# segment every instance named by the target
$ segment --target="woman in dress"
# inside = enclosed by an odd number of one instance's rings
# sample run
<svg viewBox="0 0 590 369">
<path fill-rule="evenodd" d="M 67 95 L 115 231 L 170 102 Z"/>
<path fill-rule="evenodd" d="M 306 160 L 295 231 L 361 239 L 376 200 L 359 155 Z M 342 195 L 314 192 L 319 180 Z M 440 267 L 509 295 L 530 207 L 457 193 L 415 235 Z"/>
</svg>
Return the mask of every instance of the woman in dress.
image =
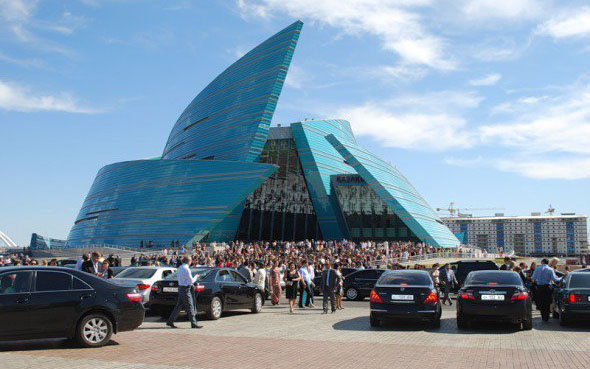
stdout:
<svg viewBox="0 0 590 369">
<path fill-rule="evenodd" d="M 280 296 L 282 292 L 280 282 L 280 271 L 275 260 L 272 264 L 272 268 L 270 273 L 271 281 L 271 287 L 272 291 L 271 296 L 271 301 L 272 305 L 278 305 Z"/>
<path fill-rule="evenodd" d="M 294 307 L 296 303 L 297 296 L 298 282 L 302 280 L 302 278 L 294 263 L 290 262 L 288 271 L 287 271 L 284 276 L 286 287 L 286 297 L 289 301 L 290 313 L 294 313 Z"/>
<path fill-rule="evenodd" d="M 337 285 L 335 297 L 336 297 L 336 308 L 343 311 L 344 307 L 342 305 L 342 301 L 344 293 L 343 290 L 343 284 L 344 278 L 342 274 L 342 266 L 339 262 L 334 265 L 334 269 L 336 270 L 337 280 L 336 287 Z"/>
</svg>

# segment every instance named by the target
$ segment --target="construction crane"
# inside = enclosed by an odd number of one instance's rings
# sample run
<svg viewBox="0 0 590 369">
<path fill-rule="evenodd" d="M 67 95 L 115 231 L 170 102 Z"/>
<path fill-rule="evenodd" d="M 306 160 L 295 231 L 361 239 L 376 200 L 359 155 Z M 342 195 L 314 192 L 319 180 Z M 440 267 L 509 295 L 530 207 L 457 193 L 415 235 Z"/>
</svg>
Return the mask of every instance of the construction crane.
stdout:
<svg viewBox="0 0 590 369">
<path fill-rule="evenodd" d="M 460 211 L 483 211 L 500 210 L 504 210 L 504 208 L 465 208 L 461 209 L 457 208 L 454 207 L 454 202 L 450 202 L 450 204 L 448 208 L 436 208 L 437 211 L 444 211 L 448 212 L 451 217 L 455 216 L 460 217 L 464 215 L 465 214 Z"/>
<path fill-rule="evenodd" d="M 546 213 L 544 214 L 548 214 L 552 216 L 554 214 L 555 210 L 550 203 L 548 210 L 544 212 Z"/>
</svg>

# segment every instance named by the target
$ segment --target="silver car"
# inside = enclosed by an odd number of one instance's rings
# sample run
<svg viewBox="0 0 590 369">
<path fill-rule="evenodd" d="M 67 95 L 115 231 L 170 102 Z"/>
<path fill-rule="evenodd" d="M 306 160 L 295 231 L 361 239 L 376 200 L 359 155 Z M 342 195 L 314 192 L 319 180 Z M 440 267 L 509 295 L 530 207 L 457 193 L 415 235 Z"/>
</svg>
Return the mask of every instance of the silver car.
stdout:
<svg viewBox="0 0 590 369">
<path fill-rule="evenodd" d="M 118 274 L 113 278 L 109 280 L 112 283 L 122 286 L 131 287 L 135 287 L 142 297 L 142 303 L 145 305 L 149 300 L 152 285 L 157 281 L 164 279 L 171 274 L 176 271 L 176 268 L 170 267 L 143 266 L 139 267 L 129 267 Z"/>
</svg>

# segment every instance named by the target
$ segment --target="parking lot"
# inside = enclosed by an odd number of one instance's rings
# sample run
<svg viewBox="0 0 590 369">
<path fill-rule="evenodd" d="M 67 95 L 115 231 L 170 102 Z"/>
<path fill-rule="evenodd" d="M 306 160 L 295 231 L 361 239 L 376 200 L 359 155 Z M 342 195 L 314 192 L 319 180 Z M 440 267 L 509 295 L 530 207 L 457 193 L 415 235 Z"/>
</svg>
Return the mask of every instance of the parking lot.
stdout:
<svg viewBox="0 0 590 369">
<path fill-rule="evenodd" d="M 117 334 L 108 346 L 98 349 L 81 349 L 66 341 L 58 340 L 0 343 L 0 360 L 3 369 L 44 368 L 212 368 L 315 368 L 376 368 L 393 367 L 416 368 L 587 368 L 590 362 L 590 325 L 563 328 L 556 322 L 543 323 L 536 313 L 533 331 L 519 331 L 509 325 L 486 324 L 464 331 L 457 331 L 454 307 L 445 306 L 440 329 L 426 329 L 420 325 L 404 324 L 370 329 L 368 318 L 368 301 L 360 302 L 345 302 L 345 310 L 323 316 L 320 308 L 301 310 L 292 315 L 284 303 L 278 307 L 266 306 L 260 314 L 232 313 L 217 321 L 203 321 L 204 328 L 199 330 L 190 329 L 187 321 L 180 321 L 176 330 L 168 329 L 159 317 L 148 315 L 144 324 L 136 331 Z"/>
</svg>

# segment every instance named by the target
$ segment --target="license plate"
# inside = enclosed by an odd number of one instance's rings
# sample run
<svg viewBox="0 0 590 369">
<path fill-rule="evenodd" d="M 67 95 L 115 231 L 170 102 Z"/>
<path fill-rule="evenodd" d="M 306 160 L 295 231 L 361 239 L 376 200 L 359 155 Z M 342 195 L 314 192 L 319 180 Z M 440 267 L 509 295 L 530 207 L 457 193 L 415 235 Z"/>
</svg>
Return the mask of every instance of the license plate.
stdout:
<svg viewBox="0 0 590 369">
<path fill-rule="evenodd" d="M 504 295 L 481 295 L 481 300 L 488 301 L 504 301 Z"/>
<path fill-rule="evenodd" d="M 413 295 L 397 295 L 395 294 L 391 296 L 392 301 L 393 300 L 411 301 L 415 298 L 414 297 Z"/>
<path fill-rule="evenodd" d="M 163 290 L 163 292 L 178 292 L 178 288 L 176 287 L 164 287 Z"/>
</svg>

